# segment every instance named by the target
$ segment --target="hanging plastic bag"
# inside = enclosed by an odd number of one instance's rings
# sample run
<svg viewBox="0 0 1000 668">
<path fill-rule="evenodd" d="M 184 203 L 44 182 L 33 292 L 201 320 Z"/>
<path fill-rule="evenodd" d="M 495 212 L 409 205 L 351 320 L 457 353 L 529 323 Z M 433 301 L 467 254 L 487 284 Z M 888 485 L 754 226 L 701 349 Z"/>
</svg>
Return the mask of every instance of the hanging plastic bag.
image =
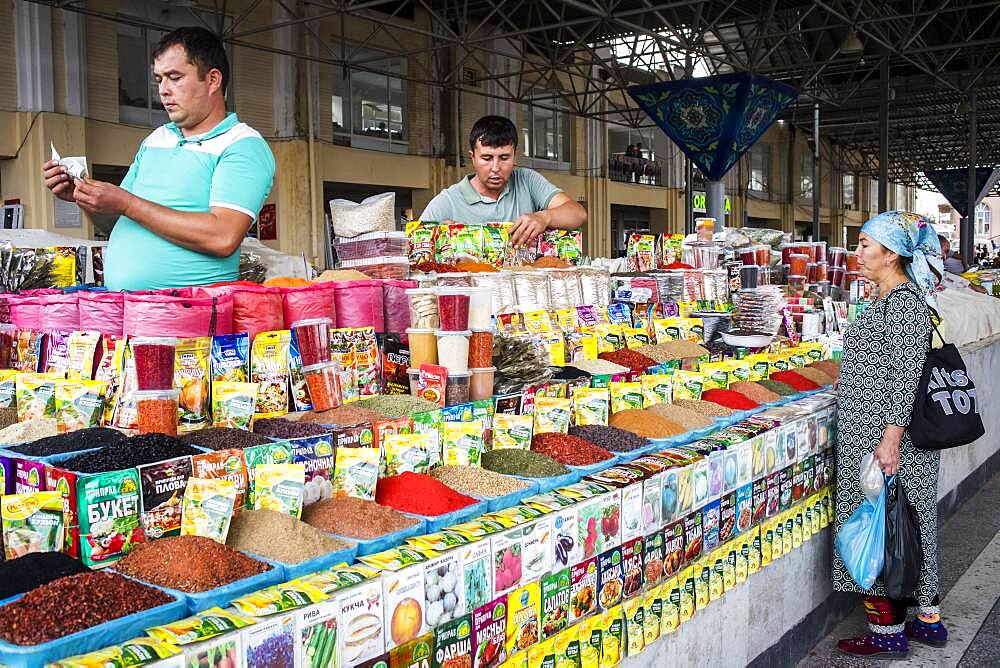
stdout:
<svg viewBox="0 0 1000 668">
<path fill-rule="evenodd" d="M 873 504 L 876 502 L 884 487 L 884 477 L 880 467 L 874 456 L 874 453 L 870 453 L 862 459 L 860 467 L 860 481 L 861 487 L 869 502 Z"/>
<path fill-rule="evenodd" d="M 181 289 L 160 293 L 129 293 L 124 296 L 124 330 L 131 336 L 167 336 L 181 338 L 192 338 L 232 333 L 233 319 L 233 299 L 231 295 L 221 295 L 210 297 L 193 297 L 190 290 Z"/>
<path fill-rule="evenodd" d="M 883 487 L 875 503 L 865 500 L 844 524 L 837 535 L 835 543 L 836 550 L 851 577 L 865 590 L 870 589 L 882 571 L 885 558 L 885 523 L 886 487 L 894 479 L 894 475 Z"/>
<path fill-rule="evenodd" d="M 897 601 L 911 596 L 917 586 L 923 561 L 923 554 L 918 522 L 916 512 L 907 499 L 903 482 L 896 479 L 894 498 L 889 498 L 886 514 L 884 565 L 882 575 L 888 597 Z"/>
</svg>

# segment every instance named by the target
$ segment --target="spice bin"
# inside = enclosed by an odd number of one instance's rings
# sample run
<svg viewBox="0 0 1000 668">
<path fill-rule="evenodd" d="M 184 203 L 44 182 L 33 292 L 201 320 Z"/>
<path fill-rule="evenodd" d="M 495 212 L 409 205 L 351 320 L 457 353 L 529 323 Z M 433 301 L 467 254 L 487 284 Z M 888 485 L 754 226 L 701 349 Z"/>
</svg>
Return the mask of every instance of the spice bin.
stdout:
<svg viewBox="0 0 1000 668">
<path fill-rule="evenodd" d="M 440 327 L 437 292 L 434 288 L 415 288 L 406 290 L 410 315 L 410 326 L 414 329 L 436 329 Z"/>
<path fill-rule="evenodd" d="M 340 382 L 341 366 L 336 362 L 330 361 L 304 366 L 302 370 L 307 386 L 312 406 L 314 411 L 323 411 L 340 407 L 343 402 Z"/>
<path fill-rule="evenodd" d="M 141 390 L 135 392 L 138 429 L 139 433 L 161 433 L 171 435 L 177 435 L 179 390 L 172 389 L 170 390 Z"/>
<path fill-rule="evenodd" d="M 438 289 L 438 308 L 440 323 L 440 329 L 455 332 L 469 329 L 470 294 L 470 290 L 466 288 L 451 288 L 447 287 Z"/>
<path fill-rule="evenodd" d="M 485 399 L 490 399 L 493 395 L 494 378 L 496 367 L 488 367 L 486 368 L 470 368 L 471 382 L 469 392 L 469 400 L 474 401 Z"/>
<path fill-rule="evenodd" d="M 469 297 L 468 328 L 474 330 L 486 330 L 492 328 L 492 294 L 489 288 L 477 287 L 468 289 Z"/>
<path fill-rule="evenodd" d="M 328 318 L 311 318 L 297 321 L 291 325 L 291 329 L 296 338 L 303 366 L 314 366 L 331 360 L 331 352 L 329 331 L 334 322 Z"/>
<path fill-rule="evenodd" d="M 447 369 L 449 376 L 454 373 L 464 373 L 468 371 L 469 351 L 471 331 L 439 331 L 435 333 L 437 337 L 437 357 L 438 363 Z M 411 346 L 411 364 L 417 365 L 417 361 L 414 357 Z"/>
<path fill-rule="evenodd" d="M 130 344 L 135 364 L 137 385 L 139 390 L 167 390 L 172 389 L 174 380 L 174 370 L 177 339 L 170 337 L 137 337 L 130 340 Z"/>
<path fill-rule="evenodd" d="M 408 338 L 411 358 L 411 367 L 417 369 L 423 364 L 438 364 L 438 345 L 437 341 L 436 330 L 432 329 L 423 329 L 411 328 L 406 330 Z"/>
<path fill-rule="evenodd" d="M 457 372 L 453 373 L 449 370 L 446 381 L 445 406 L 452 406 L 466 403 L 470 401 L 470 389 L 472 372 Z"/>
<path fill-rule="evenodd" d="M 495 337 L 491 331 L 473 331 L 470 338 L 469 349 L 469 367 L 474 368 L 482 368 L 492 366 L 493 338 Z"/>
</svg>

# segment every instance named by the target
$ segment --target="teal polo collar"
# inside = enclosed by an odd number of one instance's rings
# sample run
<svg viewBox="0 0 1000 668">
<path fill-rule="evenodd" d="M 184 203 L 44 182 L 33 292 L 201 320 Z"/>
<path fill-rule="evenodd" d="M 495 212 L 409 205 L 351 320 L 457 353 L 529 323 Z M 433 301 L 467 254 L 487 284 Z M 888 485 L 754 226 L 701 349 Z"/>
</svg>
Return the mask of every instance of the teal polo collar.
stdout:
<svg viewBox="0 0 1000 668">
<path fill-rule="evenodd" d="M 235 127 L 239 122 L 237 115 L 233 112 L 228 112 L 225 118 L 216 126 L 202 135 L 198 135 L 185 137 L 180 129 L 174 122 L 168 122 L 165 126 L 167 129 L 180 138 L 180 144 L 202 142 L 221 135 Z"/>
<path fill-rule="evenodd" d="M 459 183 L 459 187 L 465 201 L 469 205 L 473 205 L 477 203 L 494 203 L 494 201 L 484 197 L 471 185 L 471 179 L 475 176 L 471 174 L 463 178 Z M 510 178 L 495 201 L 498 202 L 504 198 L 508 193 L 510 189 Z M 512 172 L 511 179 L 514 178 Z"/>
</svg>

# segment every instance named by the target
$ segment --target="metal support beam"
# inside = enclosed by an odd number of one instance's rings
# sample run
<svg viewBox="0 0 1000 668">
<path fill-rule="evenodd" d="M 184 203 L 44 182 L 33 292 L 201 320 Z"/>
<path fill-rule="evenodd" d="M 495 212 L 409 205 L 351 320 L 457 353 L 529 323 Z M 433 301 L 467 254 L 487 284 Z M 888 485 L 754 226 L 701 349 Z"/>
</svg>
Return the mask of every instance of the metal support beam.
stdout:
<svg viewBox="0 0 1000 668">
<path fill-rule="evenodd" d="M 708 181 L 707 185 L 706 202 L 707 216 L 715 219 L 715 232 L 721 232 L 725 227 L 725 185 L 723 181 Z"/>
<path fill-rule="evenodd" d="M 821 195 L 822 187 L 820 173 L 820 148 L 819 125 L 819 104 L 815 104 L 814 108 L 813 127 L 813 136 L 814 146 L 812 166 L 813 194 L 812 229 L 812 241 L 821 241 L 820 222 L 820 217 Z"/>
<path fill-rule="evenodd" d="M 879 213 L 883 212 L 888 210 L 888 186 L 889 140 L 888 134 L 889 120 L 889 57 L 883 57 L 880 66 L 880 106 L 879 129 L 879 153 L 878 208 Z"/>
<path fill-rule="evenodd" d="M 960 233 L 961 247 L 962 254 L 966 261 L 971 263 L 974 256 L 975 210 L 977 203 L 976 167 L 977 163 L 977 92 L 973 90 L 969 92 L 968 137 L 968 172 L 967 215 Z"/>
</svg>

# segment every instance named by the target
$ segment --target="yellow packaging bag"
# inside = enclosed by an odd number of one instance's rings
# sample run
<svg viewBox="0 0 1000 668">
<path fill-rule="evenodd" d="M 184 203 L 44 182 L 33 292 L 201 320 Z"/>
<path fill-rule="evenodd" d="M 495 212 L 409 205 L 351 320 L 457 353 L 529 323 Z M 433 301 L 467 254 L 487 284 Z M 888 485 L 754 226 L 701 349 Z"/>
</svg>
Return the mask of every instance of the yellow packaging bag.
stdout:
<svg viewBox="0 0 1000 668">
<path fill-rule="evenodd" d="M 680 584 L 679 615 L 679 623 L 682 624 L 692 618 L 698 608 L 697 603 L 696 581 L 700 578 L 700 570 L 696 564 L 692 564 L 685 568 L 678 577 L 678 583 Z"/>
<path fill-rule="evenodd" d="M 662 583 L 653 587 L 646 592 L 645 599 L 645 610 L 643 624 L 644 645 L 649 646 L 659 638 L 662 625 L 664 588 Z"/>
<path fill-rule="evenodd" d="M 238 492 L 235 482 L 219 478 L 208 479 L 188 478 L 182 502 L 181 535 L 191 535 L 207 537 L 224 544 L 227 536 Z"/>
<path fill-rule="evenodd" d="M 567 433 L 570 424 L 572 412 L 570 399 L 566 399 L 546 397 L 536 397 L 534 409 L 534 421 L 533 430 L 534 434 L 549 433 Z"/>
<path fill-rule="evenodd" d="M 302 509 L 305 481 L 305 464 L 262 464 L 255 467 L 254 484 L 254 509 L 266 509 L 300 518 Z"/>
<path fill-rule="evenodd" d="M 700 400 L 705 384 L 705 377 L 703 374 L 678 370 L 672 374 L 673 392 L 673 400 L 685 399 L 690 400 Z"/>
<path fill-rule="evenodd" d="M 573 423 L 578 426 L 593 425 L 607 426 L 609 415 L 610 393 L 608 388 L 578 388 L 573 391 Z"/>
<path fill-rule="evenodd" d="M 492 450 L 510 448 L 529 449 L 533 433 L 534 417 L 530 415 L 510 415 L 497 413 L 493 419 L 493 434 Z"/>
<path fill-rule="evenodd" d="M 640 381 L 642 390 L 644 407 L 648 407 L 660 403 L 672 403 L 673 391 L 673 385 L 672 374 L 648 374 L 641 376 Z"/>
<path fill-rule="evenodd" d="M 611 414 L 630 409 L 643 409 L 643 395 L 641 382 L 610 382 L 610 390 Z"/>
<path fill-rule="evenodd" d="M 668 635 L 675 632 L 679 627 L 681 620 L 680 616 L 683 585 L 681 581 L 684 574 L 667 579 L 662 585 L 662 608 L 660 620 L 660 635 Z"/>
<path fill-rule="evenodd" d="M 644 598 L 641 594 L 623 602 L 622 606 L 625 617 L 625 644 L 627 657 L 635 657 L 644 650 L 644 619 L 645 613 Z"/>
<path fill-rule="evenodd" d="M 577 630 L 580 649 L 580 668 L 600 668 L 600 662 L 602 643 L 602 615 L 592 615 L 579 621 L 575 626 L 570 628 L 570 632 Z"/>
<path fill-rule="evenodd" d="M 108 384 L 103 381 L 78 380 L 58 383 L 55 387 L 55 417 L 59 431 L 64 432 L 93 427 L 101 426 L 105 412 L 105 396 Z"/>
<path fill-rule="evenodd" d="M 618 665 L 623 657 L 623 651 L 625 639 L 625 622 L 623 610 L 621 605 L 617 605 L 604 612 L 601 618 L 601 633 L 602 647 L 600 663 L 601 668 L 613 668 Z"/>
</svg>

